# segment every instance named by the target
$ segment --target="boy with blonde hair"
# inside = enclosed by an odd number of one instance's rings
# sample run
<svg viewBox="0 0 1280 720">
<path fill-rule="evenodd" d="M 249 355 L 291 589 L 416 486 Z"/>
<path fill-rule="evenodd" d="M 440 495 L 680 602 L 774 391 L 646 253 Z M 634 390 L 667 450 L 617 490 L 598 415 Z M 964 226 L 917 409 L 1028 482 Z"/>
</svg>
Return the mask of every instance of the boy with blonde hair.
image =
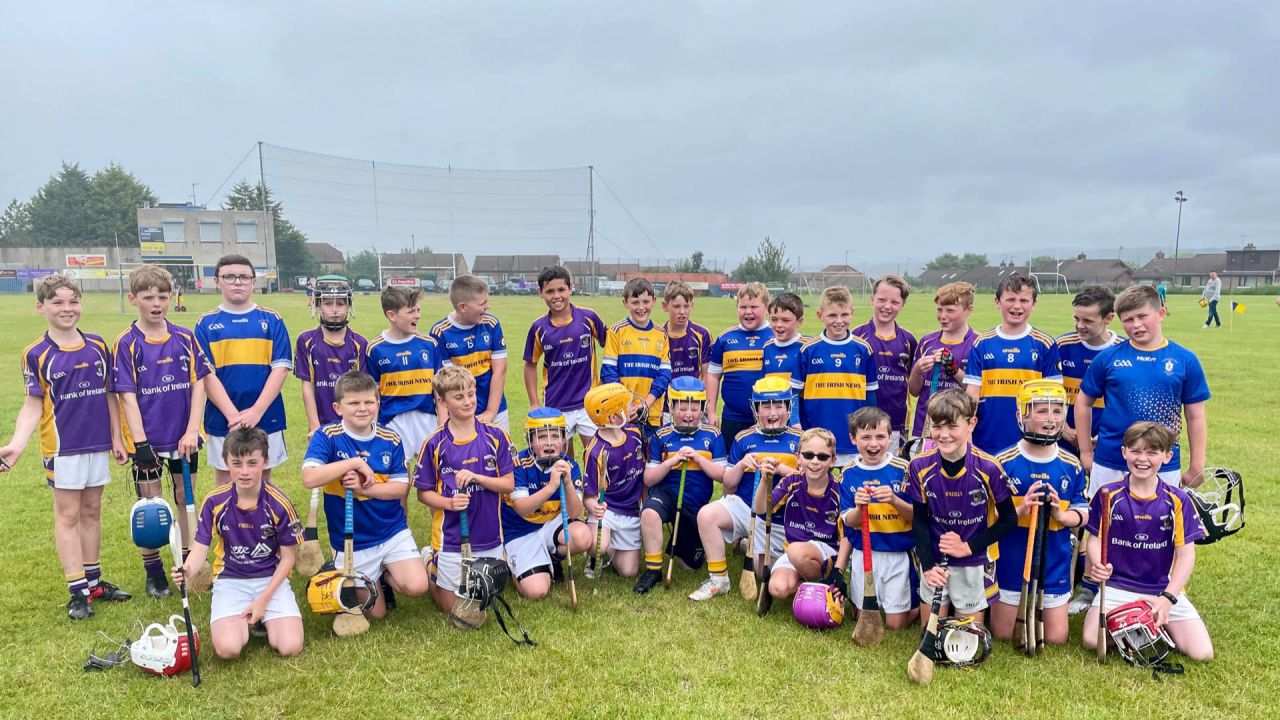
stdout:
<svg viewBox="0 0 1280 720">
<path fill-rule="evenodd" d="M 935 392 L 947 389 L 961 388 L 971 351 L 979 334 L 969 326 L 968 320 L 973 310 L 974 287 L 971 283 L 957 281 L 944 285 L 935 292 L 934 301 L 939 330 L 926 334 L 921 338 L 912 361 L 912 368 L 908 382 L 908 392 L 917 399 L 910 437 L 915 438 L 925 435 L 927 405 L 931 397 L 931 381 L 935 365 L 942 363 L 938 370 L 938 383 Z"/>
<path fill-rule="evenodd" d="M 767 288 L 760 282 L 749 282 L 739 289 L 736 296 L 738 324 L 721 332 L 712 345 L 707 374 L 708 421 L 720 427 L 722 437 L 731 440 L 755 423 L 750 402 L 752 387 L 763 376 L 764 344 L 774 336 L 772 330 L 765 326 L 770 298 Z M 716 415 L 717 401 L 723 397 L 724 403 L 723 414 Z"/>
<path fill-rule="evenodd" d="M 484 423 L 498 426 L 506 433 L 510 430 L 504 391 L 507 367 L 507 348 L 502 328 L 496 317 L 489 313 L 489 287 L 486 281 L 474 275 L 460 275 L 450 284 L 449 299 L 454 311 L 431 327 L 430 334 L 436 340 L 443 354 L 445 365 L 456 365 L 468 370 L 475 380 L 477 397 L 479 404 L 476 419 Z"/>
</svg>

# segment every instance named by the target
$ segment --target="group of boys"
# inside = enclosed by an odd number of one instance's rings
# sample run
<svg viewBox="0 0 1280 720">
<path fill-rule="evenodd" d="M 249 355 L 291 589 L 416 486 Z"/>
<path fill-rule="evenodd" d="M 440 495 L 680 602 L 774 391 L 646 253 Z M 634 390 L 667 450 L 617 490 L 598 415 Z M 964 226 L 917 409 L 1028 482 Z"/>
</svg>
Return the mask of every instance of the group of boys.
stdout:
<svg viewBox="0 0 1280 720">
<path fill-rule="evenodd" d="M 666 553 L 710 576 L 689 598 L 701 601 L 729 592 L 726 546 L 746 541 L 744 571 L 769 561 L 780 571 L 766 591 L 785 598 L 800 580 L 837 582 L 868 526 L 877 594 L 893 628 L 924 619 L 935 587 L 957 612 L 976 617 L 998 596 L 989 619 L 997 636 L 1008 636 L 1019 587 L 1012 579 L 1026 549 L 1015 531 L 1042 502 L 1051 502 L 1054 531 L 1047 562 L 1046 639 L 1065 643 L 1076 531 L 1090 530 L 1088 576 L 1151 601 L 1186 654 L 1210 656 L 1207 632 L 1182 592 L 1199 523 L 1178 483 L 1195 484 L 1204 468 L 1206 383 L 1196 357 L 1160 334 L 1164 311 L 1153 289 L 1134 286 L 1117 298 L 1103 288 L 1085 288 L 1073 301 L 1076 331 L 1056 339 L 1029 325 L 1038 292 L 1031 278 L 1010 274 L 995 293 L 1002 324 L 981 335 L 968 326 L 974 287 L 954 282 L 935 293 L 939 329 L 918 339 L 896 323 L 910 291 L 904 280 L 886 275 L 873 285 L 871 320 L 852 328 L 853 300 L 844 287 L 824 290 L 817 311 L 822 333 L 802 338 L 805 303 L 791 292 L 772 298 L 760 283 L 749 283 L 736 294 L 737 324 L 715 337 L 690 319 L 694 295 L 685 283 L 668 283 L 661 302 L 669 321 L 660 327 L 650 318 L 658 295 L 647 279 L 630 280 L 621 295 L 628 317 L 608 327 L 594 311 L 572 304 L 572 277 L 563 267 L 544 268 L 537 287 L 549 311 L 530 326 L 523 351 L 527 450 L 511 448 L 505 399 L 506 343 L 482 279 L 461 275 L 450 287 L 451 314 L 422 334 L 419 291 L 388 286 L 380 297 L 389 328 L 371 343 L 347 327 L 353 302 L 345 284 L 316 284 L 314 304 L 319 326 L 300 335 L 294 350 L 281 316 L 253 303 L 254 267 L 242 256 L 226 256 L 214 270 L 223 303 L 188 331 L 166 320 L 173 282 L 163 270 L 147 265 L 132 272 L 130 297 L 140 316 L 112 346 L 78 329 L 80 290 L 61 275 L 37 283 L 37 306 L 50 330 L 22 354 L 28 395 L 10 444 L 0 449 L 0 470 L 15 464 L 36 424 L 55 503 L 55 541 L 68 583 L 70 617 L 90 617 L 92 600 L 129 600 L 128 594 L 99 577 L 100 500 L 110 456 L 144 469 L 193 467 L 202 442 L 208 446 L 217 486 L 205 499 L 180 581 L 214 555 L 212 641 L 219 656 L 234 658 L 256 630 L 282 655 L 301 651 L 303 626 L 288 581 L 301 525 L 285 494 L 270 483 L 270 469 L 285 462 L 282 386 L 291 368 L 300 380 L 310 439 L 302 469 L 302 485 L 322 493 L 332 548 L 343 544 L 342 517 L 353 502 L 355 569 L 398 594 L 431 597 L 449 613 L 462 575 L 461 551 L 506 559 L 522 595 L 544 597 L 569 551 L 590 554 L 590 573 L 610 565 L 645 594 L 660 580 Z M 1156 511 L 1166 542 L 1139 542 L 1162 553 L 1112 552 L 1110 563 L 1098 563 L 1097 512 L 1086 498 L 1110 508 L 1113 538 Z M 430 544 L 419 551 L 407 524 L 409 483 L 432 512 Z M 149 595 L 169 594 L 159 556 L 143 553 Z M 1191 459 L 1180 474 L 1177 436 L 1185 413 Z M 385 592 L 368 612 L 381 617 L 394 594 Z M 1117 311 L 1129 338 L 1120 338 L 1107 327 Z M 849 599 L 860 604 L 861 576 L 855 572 Z M 139 483 L 139 495 L 159 495 L 159 483 Z M 584 443 L 581 467 L 573 457 L 574 435 Z M 898 455 L 904 445 L 919 452 L 909 461 Z"/>
</svg>

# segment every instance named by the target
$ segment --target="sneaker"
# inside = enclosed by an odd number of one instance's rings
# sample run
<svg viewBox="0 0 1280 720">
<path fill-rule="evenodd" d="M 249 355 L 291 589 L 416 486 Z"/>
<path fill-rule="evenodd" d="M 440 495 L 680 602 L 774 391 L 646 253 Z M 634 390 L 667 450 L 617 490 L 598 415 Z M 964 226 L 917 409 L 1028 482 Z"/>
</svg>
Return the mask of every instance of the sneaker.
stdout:
<svg viewBox="0 0 1280 720">
<path fill-rule="evenodd" d="M 146 579 L 146 591 L 147 595 L 154 599 L 163 599 L 171 596 L 172 592 L 169 586 L 168 580 L 162 575 L 148 575 Z"/>
<path fill-rule="evenodd" d="M 553 584 L 562 584 L 565 580 L 565 574 L 563 562 L 553 560 L 551 565 L 552 573 L 552 580 Z"/>
<path fill-rule="evenodd" d="M 385 609 L 389 612 L 395 610 L 397 606 L 395 594 L 385 574 L 379 578 L 380 591 L 383 596 Z"/>
<path fill-rule="evenodd" d="M 83 593 L 78 593 L 72 596 L 66 605 L 69 618 L 73 620 L 78 620 L 90 618 L 95 614 L 90 604 L 89 596 Z"/>
<path fill-rule="evenodd" d="M 646 570 L 641 573 L 632 590 L 638 594 L 645 594 L 651 590 L 662 580 L 662 572 L 659 570 Z"/>
<path fill-rule="evenodd" d="M 1202 327 L 1202 329 L 1207 329 L 1209 328 L 1209 324 L 1207 323 L 1205 323 Z"/>
<path fill-rule="evenodd" d="M 132 599 L 132 595 L 125 591 L 104 580 L 100 580 L 97 585 L 93 586 L 90 590 L 89 598 L 91 602 L 99 600 L 114 602 L 126 602 Z"/>
<path fill-rule="evenodd" d="M 266 638 L 268 635 L 264 622 L 260 620 L 249 627 L 249 630 L 251 637 L 258 638 Z"/>
<path fill-rule="evenodd" d="M 1071 599 L 1068 605 L 1068 612 L 1069 616 L 1075 616 L 1085 612 L 1091 607 L 1095 592 L 1086 587 L 1081 587 Z"/>
<path fill-rule="evenodd" d="M 700 602 L 705 601 L 720 595 L 728 594 L 731 588 L 729 579 L 726 577 L 709 577 L 700 587 L 688 596 L 690 600 Z"/>
</svg>

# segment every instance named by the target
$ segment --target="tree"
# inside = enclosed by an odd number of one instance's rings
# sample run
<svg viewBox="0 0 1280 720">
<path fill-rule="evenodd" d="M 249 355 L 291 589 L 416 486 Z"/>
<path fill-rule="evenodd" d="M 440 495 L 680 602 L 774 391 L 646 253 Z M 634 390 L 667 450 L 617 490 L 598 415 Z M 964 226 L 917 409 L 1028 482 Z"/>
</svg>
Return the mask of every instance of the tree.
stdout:
<svg viewBox="0 0 1280 720">
<path fill-rule="evenodd" d="M 275 256 L 279 277 L 285 279 L 302 276 L 311 277 L 317 274 L 318 265 L 306 247 L 307 236 L 283 216 L 283 207 L 281 203 L 272 200 L 270 190 L 242 179 L 233 187 L 223 204 L 223 210 L 263 211 L 264 202 L 274 218 Z"/>
<path fill-rule="evenodd" d="M 704 256 L 703 252 L 699 250 L 694 252 L 689 259 L 677 261 L 674 267 L 674 272 L 685 273 L 701 273 L 706 271 L 704 265 Z"/>
<path fill-rule="evenodd" d="M 755 255 L 747 258 L 732 272 L 733 280 L 746 282 L 757 281 L 765 283 L 785 284 L 792 269 L 787 261 L 785 243 L 774 244 L 767 235 L 759 245 Z"/>
<path fill-rule="evenodd" d="M 346 263 L 346 272 L 349 279 L 353 282 L 358 279 L 363 278 L 373 280 L 376 284 L 379 280 L 378 274 L 379 264 L 379 256 L 374 250 L 364 250 L 357 254 L 348 256 Z"/>
<path fill-rule="evenodd" d="M 926 264 L 926 270 L 967 270 L 988 265 L 988 260 L 985 254 L 967 253 L 962 256 L 958 256 L 953 253 L 945 253 L 938 256 Z"/>
<path fill-rule="evenodd" d="M 0 217 L 0 245 L 12 247 L 31 246 L 31 218 L 29 204 L 13 199 Z"/>
<path fill-rule="evenodd" d="M 88 245 L 98 240 L 91 203 L 92 186 L 89 176 L 75 164 L 63 163 L 61 171 L 46 182 L 33 197 L 29 204 L 31 241 L 40 245 L 57 246 Z"/>
<path fill-rule="evenodd" d="M 153 204 L 158 200 L 149 187 L 141 182 L 117 163 L 113 163 L 95 173 L 91 181 L 89 205 L 93 215 L 94 236 L 101 241 L 110 241 L 117 237 L 121 246 L 137 246 L 139 242 L 136 210 L 146 204 Z"/>
</svg>

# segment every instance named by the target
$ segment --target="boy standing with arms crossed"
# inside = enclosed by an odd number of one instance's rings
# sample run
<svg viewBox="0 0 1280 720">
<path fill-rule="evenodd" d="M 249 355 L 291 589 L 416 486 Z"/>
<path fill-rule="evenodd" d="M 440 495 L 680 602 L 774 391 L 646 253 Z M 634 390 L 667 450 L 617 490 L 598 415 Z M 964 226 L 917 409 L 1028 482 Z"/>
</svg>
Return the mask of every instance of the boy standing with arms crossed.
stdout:
<svg viewBox="0 0 1280 720">
<path fill-rule="evenodd" d="M 478 404 L 477 420 L 501 428 L 505 434 L 510 431 L 504 390 L 507 366 L 507 349 L 502 328 L 497 318 L 488 313 L 489 295 L 488 283 L 475 275 L 461 275 L 452 282 L 449 291 L 449 299 L 454 310 L 431 328 L 430 334 L 437 342 L 443 355 L 445 365 L 456 365 L 468 370 L 475 380 Z"/>
<path fill-rule="evenodd" d="M 572 439 L 575 434 L 580 436 L 584 443 L 595 434 L 596 428 L 584 410 L 584 397 L 596 381 L 596 349 L 604 347 L 608 328 L 594 310 L 573 305 L 570 300 L 573 289 L 571 273 L 561 266 L 543 268 L 538 277 L 539 293 L 548 309 L 548 313 L 534 320 L 527 335 L 524 352 L 524 381 L 531 411 L 544 406 L 556 408 L 564 414 L 568 439 L 567 454 L 572 456 Z M 538 393 L 538 361 L 543 361 L 544 395 Z"/>
<path fill-rule="evenodd" d="M 888 413 L 891 419 L 892 432 L 890 452 L 895 454 L 902 443 L 907 424 L 908 375 L 918 346 L 915 336 L 897 324 L 896 320 L 903 308 L 909 294 L 909 287 L 903 278 L 890 274 L 881 277 L 874 282 L 871 302 L 872 316 L 868 322 L 853 329 L 851 333 L 867 342 L 876 357 L 877 377 L 876 406 Z"/>
<path fill-rule="evenodd" d="M 763 375 L 764 344 L 774 335 L 766 325 L 766 307 L 770 300 L 768 291 L 761 282 L 749 282 L 737 292 L 736 303 L 738 325 L 722 331 L 713 343 L 708 367 L 707 388 L 709 422 L 719 426 L 722 436 L 731 442 L 743 431 L 755 423 L 750 402 L 752 387 Z M 717 399 L 724 398 L 724 408 L 721 415 L 716 415 Z"/>
</svg>

